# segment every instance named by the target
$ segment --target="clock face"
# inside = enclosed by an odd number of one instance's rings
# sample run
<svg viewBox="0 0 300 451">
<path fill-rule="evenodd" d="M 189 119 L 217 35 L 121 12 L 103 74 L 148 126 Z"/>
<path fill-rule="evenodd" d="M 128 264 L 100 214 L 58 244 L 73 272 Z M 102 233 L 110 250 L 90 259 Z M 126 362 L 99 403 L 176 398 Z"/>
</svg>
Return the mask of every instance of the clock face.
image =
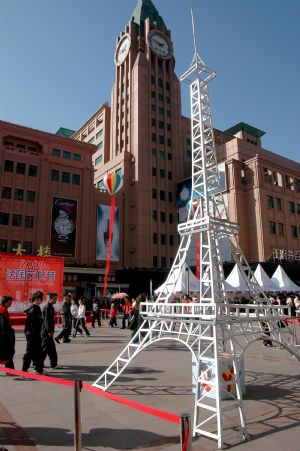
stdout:
<svg viewBox="0 0 300 451">
<path fill-rule="evenodd" d="M 60 216 L 55 220 L 54 225 L 54 227 L 57 233 L 64 235 L 68 235 L 73 232 L 74 227 L 73 223 L 68 217 Z"/>
<path fill-rule="evenodd" d="M 118 45 L 115 56 L 115 62 L 117 66 L 121 65 L 125 60 L 128 54 L 130 47 L 131 43 L 131 39 L 130 35 L 126 34 L 121 40 Z"/>
<path fill-rule="evenodd" d="M 149 43 L 152 50 L 155 53 L 160 57 L 165 58 L 170 58 L 172 54 L 171 43 L 170 45 L 169 39 L 159 32 L 154 31 L 149 33 Z"/>
</svg>

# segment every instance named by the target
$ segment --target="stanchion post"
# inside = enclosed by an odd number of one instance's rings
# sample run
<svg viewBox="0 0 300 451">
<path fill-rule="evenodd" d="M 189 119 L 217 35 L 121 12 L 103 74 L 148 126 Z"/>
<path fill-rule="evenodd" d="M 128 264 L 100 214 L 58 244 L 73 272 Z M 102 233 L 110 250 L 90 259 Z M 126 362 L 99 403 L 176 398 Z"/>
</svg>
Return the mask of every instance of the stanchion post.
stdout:
<svg viewBox="0 0 300 451">
<path fill-rule="evenodd" d="M 192 437 L 191 422 L 190 415 L 187 413 L 182 413 L 180 416 L 180 429 L 181 447 L 181 451 L 192 451 Z"/>
<path fill-rule="evenodd" d="M 82 451 L 82 438 L 81 421 L 80 400 L 80 392 L 82 388 L 82 381 L 80 380 L 75 380 L 74 383 L 74 406 L 75 420 L 74 441 L 74 450 L 77 451 Z"/>
</svg>

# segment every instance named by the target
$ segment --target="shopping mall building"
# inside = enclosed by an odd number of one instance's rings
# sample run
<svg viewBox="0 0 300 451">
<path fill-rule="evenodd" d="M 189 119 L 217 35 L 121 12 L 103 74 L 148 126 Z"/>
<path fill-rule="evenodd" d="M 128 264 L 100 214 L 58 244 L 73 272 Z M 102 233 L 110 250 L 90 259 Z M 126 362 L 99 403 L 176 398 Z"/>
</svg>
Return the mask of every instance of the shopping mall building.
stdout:
<svg viewBox="0 0 300 451">
<path fill-rule="evenodd" d="M 54 134 L 0 121 L 0 171 L 1 177 L 0 252 L 11 252 L 20 242 L 28 254 L 36 254 L 40 245 L 49 246 L 51 254 L 65 257 L 65 287 L 81 289 L 89 296 L 102 289 L 107 250 L 107 238 L 111 197 L 104 189 L 103 180 L 107 173 L 116 172 L 123 177 L 123 186 L 116 196 L 117 207 L 113 236 L 109 290 L 128 289 L 133 295 L 141 290 L 149 292 L 149 280 L 153 281 L 153 288 L 161 282 L 172 264 L 178 245 L 177 224 L 185 217 L 191 186 L 191 142 L 190 119 L 181 114 L 181 86 L 175 71 L 175 51 L 170 32 L 152 2 L 139 0 L 130 20 L 117 38 L 115 53 L 115 80 L 111 94 L 111 105 L 104 104 L 76 131 L 63 128 Z M 215 143 L 229 219 L 240 225 L 240 244 L 249 262 L 283 262 L 295 282 L 300 282 L 299 264 L 300 258 L 300 164 L 262 148 L 263 131 L 242 122 L 225 131 L 215 130 Z M 195 258 L 190 254 L 190 265 L 195 265 Z M 67 225 L 71 214 L 74 226 Z M 59 242 L 60 234 L 69 238 Z"/>
</svg>

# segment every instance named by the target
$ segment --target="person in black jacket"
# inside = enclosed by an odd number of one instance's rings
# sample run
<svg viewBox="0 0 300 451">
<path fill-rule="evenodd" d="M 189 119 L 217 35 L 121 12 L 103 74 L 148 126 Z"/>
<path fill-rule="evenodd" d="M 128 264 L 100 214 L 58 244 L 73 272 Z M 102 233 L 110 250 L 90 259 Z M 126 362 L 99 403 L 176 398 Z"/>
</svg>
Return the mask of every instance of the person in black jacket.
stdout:
<svg viewBox="0 0 300 451">
<path fill-rule="evenodd" d="M 48 354 L 49 357 L 50 365 L 51 370 L 57 368 L 57 361 L 58 359 L 54 340 L 55 320 L 55 313 L 54 306 L 57 301 L 58 293 L 48 293 L 48 302 L 44 307 L 42 312 L 43 318 L 43 322 L 41 334 L 42 336 L 42 340 L 43 362 L 46 358 Z"/>
<path fill-rule="evenodd" d="M 6 368 L 14 369 L 14 364 L 13 359 L 15 352 L 15 332 L 11 325 L 10 314 L 9 316 L 8 308 L 11 306 L 13 299 L 11 296 L 3 296 L 3 297 L 0 303 L 0 363 L 5 364 Z"/>
<path fill-rule="evenodd" d="M 23 356 L 23 360 L 22 371 L 28 371 L 31 361 L 33 362 L 34 372 L 36 374 L 43 374 L 43 358 L 41 336 L 41 330 L 43 322 L 43 319 L 41 310 L 40 305 L 43 299 L 43 293 L 39 291 L 34 293 L 31 299 L 32 305 L 31 307 L 25 310 L 27 316 L 25 324 L 26 350 Z"/>
<path fill-rule="evenodd" d="M 60 343 L 59 339 L 63 338 L 63 342 L 68 344 L 71 340 L 69 339 L 70 333 L 71 335 L 72 324 L 71 305 L 72 293 L 71 293 L 67 291 L 64 294 L 64 299 L 62 303 L 62 309 L 61 313 L 62 319 L 62 324 L 63 328 L 59 335 L 55 338 L 56 343 Z"/>
</svg>

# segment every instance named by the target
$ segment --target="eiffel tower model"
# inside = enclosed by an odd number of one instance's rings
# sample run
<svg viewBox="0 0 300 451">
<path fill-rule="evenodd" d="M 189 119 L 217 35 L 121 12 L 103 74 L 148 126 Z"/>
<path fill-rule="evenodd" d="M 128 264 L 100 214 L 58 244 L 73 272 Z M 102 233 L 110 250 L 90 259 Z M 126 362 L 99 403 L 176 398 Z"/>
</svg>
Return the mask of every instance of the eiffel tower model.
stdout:
<svg viewBox="0 0 300 451">
<path fill-rule="evenodd" d="M 139 353 L 159 340 L 171 339 L 179 341 L 189 349 L 196 364 L 196 384 L 194 408 L 193 435 L 205 436 L 217 441 L 219 449 L 223 447 L 227 429 L 237 428 L 244 439 L 248 438 L 242 395 L 242 376 L 243 355 L 250 344 L 263 338 L 277 343 L 291 353 L 300 361 L 300 357 L 292 344 L 292 336 L 288 327 L 280 328 L 280 321 L 284 319 L 288 306 L 270 305 L 268 299 L 257 282 L 238 244 L 237 237 L 240 227 L 228 220 L 219 175 L 215 149 L 208 84 L 215 76 L 215 72 L 206 67 L 197 51 L 194 32 L 194 44 L 195 52 L 190 68 L 182 75 L 181 80 L 189 84 L 191 109 L 192 163 L 192 192 L 188 215 L 186 222 L 179 224 L 180 245 L 164 286 L 164 292 L 160 293 L 156 301 L 142 303 L 140 312 L 144 320 L 139 330 L 120 354 L 104 373 L 94 382 L 94 386 L 107 390 Z M 189 304 L 173 303 L 175 287 L 184 268 L 193 235 L 200 241 L 200 263 L 199 302 Z M 227 240 L 231 249 L 232 259 L 237 265 L 248 288 L 252 301 L 249 305 L 232 304 L 228 302 L 228 294 L 223 269 L 220 247 L 221 240 Z"/>
</svg>

